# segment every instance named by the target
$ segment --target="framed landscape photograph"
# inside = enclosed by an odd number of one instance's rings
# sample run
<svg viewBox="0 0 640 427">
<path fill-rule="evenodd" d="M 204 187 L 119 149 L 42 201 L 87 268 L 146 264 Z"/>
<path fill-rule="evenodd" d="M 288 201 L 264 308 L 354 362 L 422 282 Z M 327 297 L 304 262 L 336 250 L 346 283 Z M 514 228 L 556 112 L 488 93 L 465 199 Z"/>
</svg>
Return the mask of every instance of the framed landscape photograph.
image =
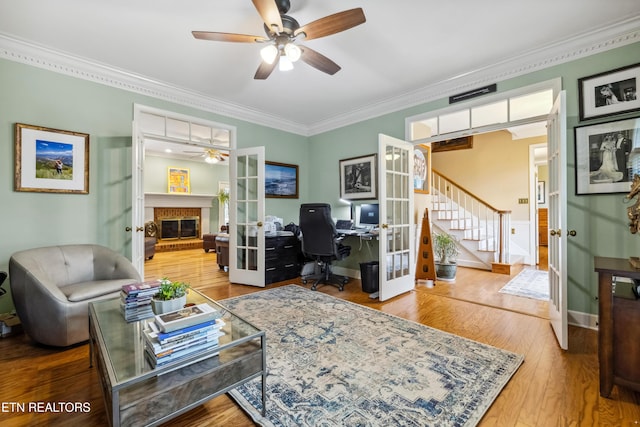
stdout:
<svg viewBox="0 0 640 427">
<path fill-rule="evenodd" d="M 619 193 L 628 193 L 632 179 L 631 167 L 629 158 L 633 147 L 631 142 L 640 137 L 640 118 L 635 118 L 591 125 L 575 127 L 576 185 L 576 195 Z"/>
<path fill-rule="evenodd" d="M 65 193 L 89 194 L 89 134 L 15 123 L 15 166 L 14 187 L 15 191 L 34 192 Z"/>
<path fill-rule="evenodd" d="M 636 97 L 637 86 L 640 81 L 640 64 L 633 65 L 578 79 L 579 99 L 579 110 L 580 120 L 591 119 L 640 110 L 640 100 Z"/>
<path fill-rule="evenodd" d="M 168 169 L 168 193 L 175 194 L 190 194 L 190 172 L 188 168 L 170 167 Z"/>
<path fill-rule="evenodd" d="M 265 197 L 272 198 L 298 198 L 298 165 L 273 162 L 265 162 Z"/>
<path fill-rule="evenodd" d="M 347 200 L 354 200 L 377 199 L 377 153 L 365 156 L 339 160 L 340 186 L 340 198 Z"/>
</svg>

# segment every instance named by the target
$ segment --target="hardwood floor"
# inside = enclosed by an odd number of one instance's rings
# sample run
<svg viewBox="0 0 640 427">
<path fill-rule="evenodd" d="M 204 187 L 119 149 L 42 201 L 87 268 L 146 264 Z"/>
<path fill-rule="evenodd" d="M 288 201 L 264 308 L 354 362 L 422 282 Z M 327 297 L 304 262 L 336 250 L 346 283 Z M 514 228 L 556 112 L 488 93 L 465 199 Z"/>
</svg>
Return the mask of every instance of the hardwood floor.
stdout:
<svg viewBox="0 0 640 427">
<path fill-rule="evenodd" d="M 525 361 L 481 420 L 480 426 L 606 426 L 637 425 L 640 421 L 640 394 L 615 385 L 611 400 L 599 397 L 597 349 L 597 332 L 581 328 L 569 327 L 569 351 L 560 351 L 546 316 L 546 308 L 534 300 L 504 295 L 493 295 L 511 277 L 478 270 L 460 268 L 454 284 L 437 283 L 433 289 L 418 285 L 415 290 L 385 302 L 370 299 L 357 280 L 352 280 L 342 292 L 331 286 L 320 287 L 318 291 L 374 308 L 442 330 L 524 355 Z M 64 425 L 100 426 L 106 424 L 103 401 L 95 369 L 88 368 L 88 343 L 62 349 L 44 347 L 33 343 L 26 335 L 0 339 L 0 365 L 3 369 L 0 384 L 0 426 L 35 426 Z M 214 253 L 205 254 L 201 249 L 160 253 L 145 264 L 147 279 L 166 276 L 176 280 L 185 280 L 215 300 L 262 290 L 254 287 L 229 284 L 226 273 L 219 271 Z M 167 424 L 173 426 L 252 426 L 252 422 L 226 394 L 198 407 Z M 15 403 L 31 402 L 89 402 L 89 412 L 55 412 L 44 413 L 16 411 Z M 268 285 L 267 289 L 292 283 L 302 283 L 298 280 Z"/>
</svg>

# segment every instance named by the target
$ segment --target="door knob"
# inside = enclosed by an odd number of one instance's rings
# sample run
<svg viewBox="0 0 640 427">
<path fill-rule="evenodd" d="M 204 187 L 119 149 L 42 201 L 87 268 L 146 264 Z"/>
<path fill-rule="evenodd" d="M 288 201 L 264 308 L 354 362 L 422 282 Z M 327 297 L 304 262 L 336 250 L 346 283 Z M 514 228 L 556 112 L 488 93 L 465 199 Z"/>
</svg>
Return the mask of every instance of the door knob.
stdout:
<svg viewBox="0 0 640 427">
<path fill-rule="evenodd" d="M 570 230 L 568 233 L 569 236 L 575 237 L 577 234 L 578 233 L 574 230 Z"/>
<path fill-rule="evenodd" d="M 388 228 L 388 224 L 382 224 L 382 228 L 387 229 Z"/>
<path fill-rule="evenodd" d="M 144 231 L 144 227 L 136 227 L 136 231 L 139 232 Z"/>
<path fill-rule="evenodd" d="M 125 228 L 126 233 L 127 232 L 131 232 L 132 230 L 132 228 L 128 226 Z"/>
<path fill-rule="evenodd" d="M 554 229 L 550 230 L 550 232 L 549 232 L 551 236 L 557 236 L 555 235 L 561 236 L 561 231 L 560 229 L 556 230 L 552 230 Z"/>
</svg>

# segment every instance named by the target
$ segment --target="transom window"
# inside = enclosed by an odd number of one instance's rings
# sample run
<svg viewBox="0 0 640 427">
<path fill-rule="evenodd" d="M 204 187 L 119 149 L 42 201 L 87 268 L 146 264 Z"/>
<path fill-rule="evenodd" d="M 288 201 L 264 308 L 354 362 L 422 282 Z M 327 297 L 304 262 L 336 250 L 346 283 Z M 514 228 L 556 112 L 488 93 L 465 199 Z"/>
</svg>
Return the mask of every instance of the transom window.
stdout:
<svg viewBox="0 0 640 427">
<path fill-rule="evenodd" d="M 560 90 L 560 78 L 549 81 L 490 96 L 415 116 L 406 119 L 406 136 L 409 141 L 422 143 L 445 139 L 450 139 L 475 133 L 482 133 L 517 124 L 529 123 L 535 121 L 545 120 L 552 107 L 555 96 Z"/>
</svg>

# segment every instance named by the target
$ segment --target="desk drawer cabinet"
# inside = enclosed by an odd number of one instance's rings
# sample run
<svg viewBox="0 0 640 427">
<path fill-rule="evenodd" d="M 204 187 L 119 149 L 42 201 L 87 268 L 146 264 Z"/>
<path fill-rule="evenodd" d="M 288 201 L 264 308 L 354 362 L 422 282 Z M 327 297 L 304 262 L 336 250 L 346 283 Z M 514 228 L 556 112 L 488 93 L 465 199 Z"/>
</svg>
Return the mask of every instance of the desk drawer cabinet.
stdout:
<svg viewBox="0 0 640 427">
<path fill-rule="evenodd" d="M 294 236 L 277 236 L 275 237 L 266 237 L 265 242 L 265 284 L 277 282 L 296 278 L 300 275 L 301 263 L 301 248 L 300 241 Z"/>
</svg>

